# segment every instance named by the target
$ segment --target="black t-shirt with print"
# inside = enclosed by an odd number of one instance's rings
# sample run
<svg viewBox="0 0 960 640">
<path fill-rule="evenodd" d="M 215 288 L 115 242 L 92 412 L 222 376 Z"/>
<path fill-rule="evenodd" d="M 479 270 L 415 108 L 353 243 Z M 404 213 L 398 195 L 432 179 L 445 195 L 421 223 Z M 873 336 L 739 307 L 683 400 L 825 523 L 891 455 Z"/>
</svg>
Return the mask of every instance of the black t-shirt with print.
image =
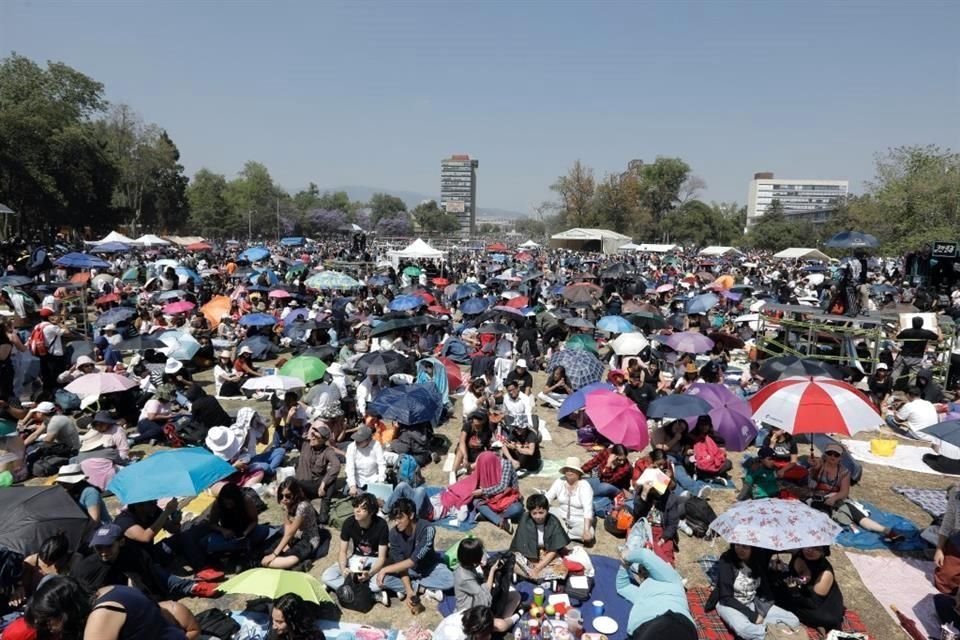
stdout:
<svg viewBox="0 0 960 640">
<path fill-rule="evenodd" d="M 340 541 L 350 541 L 354 544 L 352 554 L 367 557 L 378 557 L 379 546 L 389 546 L 389 528 L 387 522 L 379 516 L 374 517 L 369 527 L 365 529 L 358 524 L 354 516 L 350 516 L 344 522 L 340 534 Z"/>
</svg>

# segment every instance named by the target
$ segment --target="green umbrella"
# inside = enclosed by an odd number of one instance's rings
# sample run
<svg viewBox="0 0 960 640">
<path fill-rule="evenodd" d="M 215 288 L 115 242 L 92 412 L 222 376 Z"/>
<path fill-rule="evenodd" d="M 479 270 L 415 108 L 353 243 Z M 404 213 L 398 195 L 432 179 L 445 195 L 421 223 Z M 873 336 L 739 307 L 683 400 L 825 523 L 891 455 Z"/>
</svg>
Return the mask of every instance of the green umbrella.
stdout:
<svg viewBox="0 0 960 640">
<path fill-rule="evenodd" d="M 594 339 L 586 334 L 576 334 L 567 340 L 566 344 L 566 348 L 576 350 L 588 351 L 595 354 L 598 353 L 598 348 Z"/>
<path fill-rule="evenodd" d="M 410 265 L 403 270 L 403 274 L 413 277 L 419 276 L 421 273 L 421 269 L 415 266 Z"/>
<path fill-rule="evenodd" d="M 139 278 L 139 272 L 138 268 L 134 267 L 129 269 L 123 273 L 121 278 L 123 282 L 137 282 Z"/>
<path fill-rule="evenodd" d="M 260 596 L 274 599 L 289 593 L 297 594 L 306 601 L 316 603 L 333 602 L 326 590 L 316 578 L 304 572 L 265 568 L 255 568 L 246 571 L 221 584 L 219 590 L 225 593 L 247 594 Z"/>
<path fill-rule="evenodd" d="M 327 367 L 325 363 L 317 357 L 311 356 L 299 356 L 292 359 L 282 366 L 279 372 L 280 375 L 298 378 L 306 384 L 322 379 L 325 374 Z"/>
</svg>

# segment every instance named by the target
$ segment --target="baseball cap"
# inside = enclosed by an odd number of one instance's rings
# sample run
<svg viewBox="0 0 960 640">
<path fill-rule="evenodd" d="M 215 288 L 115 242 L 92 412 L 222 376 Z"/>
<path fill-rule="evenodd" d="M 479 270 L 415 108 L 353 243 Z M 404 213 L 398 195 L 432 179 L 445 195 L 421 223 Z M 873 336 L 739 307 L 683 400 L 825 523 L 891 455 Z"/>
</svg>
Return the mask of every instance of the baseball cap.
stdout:
<svg viewBox="0 0 960 640">
<path fill-rule="evenodd" d="M 123 532 L 119 526 L 115 524 L 109 524 L 96 530 L 91 540 L 91 546 L 107 546 L 112 544 L 122 536 Z"/>
<path fill-rule="evenodd" d="M 53 403 L 48 401 L 44 401 L 39 403 L 34 409 L 34 411 L 45 414 L 53 413 L 56 409 L 56 405 Z"/>
<path fill-rule="evenodd" d="M 875 369 L 878 370 L 888 370 L 889 368 L 887 364 L 882 362 L 876 364 Z"/>
<path fill-rule="evenodd" d="M 318 436 L 325 439 L 329 439 L 332 435 L 330 428 L 326 424 L 320 423 L 312 425 L 308 433 L 308 436 Z"/>
<path fill-rule="evenodd" d="M 248 354 L 252 354 L 253 352 L 251 348 L 251 347 L 245 345 L 241 347 L 240 348 L 238 352 L 239 355 Z"/>
<path fill-rule="evenodd" d="M 843 455 L 845 450 L 844 450 L 843 446 L 837 443 L 829 443 L 824 449 L 824 453 L 829 452 L 833 452 Z"/>
<path fill-rule="evenodd" d="M 518 359 L 516 365 L 517 368 L 522 368 L 526 369 L 527 367 L 527 363 L 525 359 Z"/>
<path fill-rule="evenodd" d="M 76 364 L 78 367 L 88 365 L 92 365 L 96 363 L 89 356 L 83 355 L 77 358 Z"/>
<path fill-rule="evenodd" d="M 39 312 L 40 317 L 46 318 L 50 317 L 54 315 L 54 311 L 50 308 L 44 307 Z"/>
</svg>

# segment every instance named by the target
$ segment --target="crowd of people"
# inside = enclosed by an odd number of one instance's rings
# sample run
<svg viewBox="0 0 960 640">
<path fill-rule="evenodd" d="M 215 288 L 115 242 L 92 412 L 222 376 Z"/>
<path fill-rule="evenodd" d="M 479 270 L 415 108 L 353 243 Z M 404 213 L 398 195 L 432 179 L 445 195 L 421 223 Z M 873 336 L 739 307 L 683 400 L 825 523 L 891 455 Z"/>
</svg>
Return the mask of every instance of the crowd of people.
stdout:
<svg viewBox="0 0 960 640">
<path fill-rule="evenodd" d="M 34 272 L 8 268 L 0 298 L 7 309 L 0 338 L 0 484 L 11 491 L 42 478 L 64 489 L 91 521 L 78 542 L 56 530 L 27 554 L 0 548 L 0 578 L 8 599 L 5 638 L 192 639 L 210 631 L 179 599 L 218 597 L 223 578 L 254 567 L 306 571 L 319 562 L 321 583 L 348 609 L 363 591 L 383 607 L 401 600 L 413 616 L 453 595 L 457 611 L 435 630 L 435 638 L 494 638 L 515 630 L 528 607 L 514 583 L 554 585 L 584 568 L 576 560 L 602 536 L 626 537 L 640 522 L 650 530 L 645 546 L 623 546 L 616 588 L 632 608 L 625 628 L 633 639 L 698 638 L 676 561 L 682 535 L 708 535 L 711 494 L 729 489 L 739 501 L 773 498 L 804 501 L 842 525 L 876 532 L 892 543 L 904 536 L 870 518 L 850 496 L 855 481 L 837 441 L 803 456 L 791 430 L 760 424 L 746 443 L 729 443 L 708 414 L 665 417 L 650 425 L 649 446 L 637 450 L 605 435 L 577 397 L 593 384 L 627 399 L 645 416 L 659 399 L 684 395 L 699 385 L 720 385 L 744 399 L 776 380 L 756 345 L 764 303 L 807 304 L 811 314 L 911 311 L 919 290 L 903 286 L 906 265 L 857 256 L 840 264 L 777 261 L 756 255 L 705 261 L 692 253 L 599 255 L 537 248 L 452 248 L 443 259 L 389 258 L 388 246 L 333 240 L 319 243 L 134 247 L 44 264 Z M 721 556 L 711 606 L 739 639 L 762 640 L 773 627 L 839 630 L 844 617 L 843 598 L 824 546 L 806 547 L 785 555 L 735 543 Z M 874 348 L 865 338 L 824 370 L 864 391 L 893 430 L 912 435 L 959 409 L 960 349 L 932 356 L 950 318 L 960 317 L 960 289 L 931 304 L 937 325 L 920 316 L 876 345 L 876 360 L 855 357 Z M 180 495 L 117 506 L 110 489 L 112 479 L 157 449 L 202 447 L 232 467 L 232 473 L 202 489 L 213 497 L 211 508 L 186 523 Z M 315 608 L 294 594 L 272 602 L 269 638 L 318 638 Z M 960 525 L 953 508 L 944 520 L 936 552 L 938 589 L 951 598 L 960 583 Z M 544 469 L 544 434 L 548 421 L 577 435 L 548 490 L 532 492 L 523 479 Z M 436 526 L 470 527 L 479 521 L 503 530 L 504 548 L 487 550 L 478 538 L 463 538 L 452 553 L 438 547 Z M 960 469 L 960 449 L 938 440 L 926 463 L 945 474 Z M 426 485 L 426 469 L 449 458 L 448 482 Z M 708 343 L 695 349 L 669 340 L 692 335 Z M 271 499 L 279 506 L 280 519 L 266 517 Z M 756 447 L 741 463 L 728 454 Z M 797 339 L 774 327 L 781 343 Z"/>
</svg>

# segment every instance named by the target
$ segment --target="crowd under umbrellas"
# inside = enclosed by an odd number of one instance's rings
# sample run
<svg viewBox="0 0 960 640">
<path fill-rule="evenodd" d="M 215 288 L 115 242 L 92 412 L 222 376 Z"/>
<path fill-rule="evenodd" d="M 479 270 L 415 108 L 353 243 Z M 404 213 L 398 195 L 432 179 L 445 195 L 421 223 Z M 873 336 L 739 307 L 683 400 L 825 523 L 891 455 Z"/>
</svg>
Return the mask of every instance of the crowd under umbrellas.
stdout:
<svg viewBox="0 0 960 640">
<path fill-rule="evenodd" d="M 622 445 L 633 455 L 651 448 L 651 436 L 665 424 L 681 421 L 691 426 L 707 418 L 728 452 L 742 452 L 754 445 L 760 428 L 775 428 L 790 435 L 829 434 L 848 436 L 879 428 L 884 421 L 873 402 L 846 380 L 841 368 L 803 357 L 768 358 L 758 371 L 766 386 L 748 397 L 721 375 L 707 378 L 700 370 L 724 354 L 745 348 L 744 336 L 757 327 L 744 311 L 762 310 L 763 291 L 738 283 L 733 264 L 705 266 L 690 256 L 646 262 L 496 246 L 450 252 L 442 272 L 430 260 L 392 262 L 369 255 L 342 267 L 328 249 L 296 239 L 270 246 L 241 247 L 197 240 L 182 248 L 148 239 L 138 246 L 111 239 L 89 253 L 69 252 L 53 260 L 57 269 L 36 277 L 9 275 L 4 284 L 24 300 L 35 297 L 34 287 L 54 286 L 51 296 L 78 339 L 66 345 L 61 371 L 42 370 L 43 392 L 63 391 L 77 397 L 76 411 L 139 422 L 119 398 L 135 393 L 158 396 L 164 384 L 210 368 L 219 359 L 281 360 L 274 369 L 246 371 L 233 396 L 241 403 L 267 398 L 281 404 L 291 391 L 297 399 L 345 374 L 355 383 L 374 380 L 376 387 L 359 418 L 440 429 L 451 417 L 451 407 L 476 375 L 475 366 L 483 359 L 508 363 L 494 375 L 508 374 L 521 358 L 549 375 L 560 372 L 570 391 L 553 400 L 562 427 L 594 429 L 602 446 Z M 124 460 L 103 487 L 125 504 L 195 498 L 236 473 L 236 468 L 208 448 L 192 446 L 153 453 L 141 460 Z M 829 517 L 796 500 L 748 500 L 722 513 L 710 528 L 730 543 L 780 551 L 832 544 L 840 529 Z M 25 486 L 8 490 L 16 520 L 0 527 L 0 543 L 21 553 L 34 552 L 51 527 L 29 527 L 39 508 L 62 514 L 72 545 L 79 546 L 86 535 L 81 510 L 53 497 L 67 495 L 57 487 L 38 493 Z M 275 598 L 289 592 L 315 602 L 333 602 L 328 591 L 309 575 L 264 567 L 241 573 L 220 590 Z M 655 399 L 642 407 L 624 392 L 624 379 L 633 366 L 653 361 L 697 373 L 687 385 L 657 389 Z M 56 379 L 84 357 L 95 360 L 95 371 L 77 375 L 61 386 Z M 718 326 L 703 326 L 707 316 L 727 318 Z M 790 526 L 801 518 L 812 525 L 799 533 Z M 533 344 L 520 344 L 525 330 L 533 330 Z M 44 298 L 32 300 L 38 316 L 44 307 Z M 344 435 L 366 428 L 353 423 Z M 858 235 L 841 242 L 868 242 Z M 943 440 L 956 437 L 941 426 Z M 762 517 L 765 529 L 753 526 Z"/>
</svg>

